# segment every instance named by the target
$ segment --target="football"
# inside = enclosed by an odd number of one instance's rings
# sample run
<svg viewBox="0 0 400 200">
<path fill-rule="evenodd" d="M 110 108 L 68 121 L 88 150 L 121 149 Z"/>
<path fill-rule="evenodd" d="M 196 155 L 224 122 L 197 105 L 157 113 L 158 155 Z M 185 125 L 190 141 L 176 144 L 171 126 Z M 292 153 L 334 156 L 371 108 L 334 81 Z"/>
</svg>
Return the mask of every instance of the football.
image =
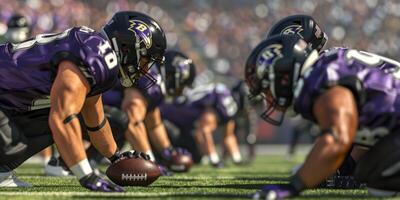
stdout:
<svg viewBox="0 0 400 200">
<path fill-rule="evenodd" d="M 124 186 L 147 186 L 154 182 L 161 174 L 158 165 L 151 161 L 140 158 L 126 158 L 117 161 L 109 166 L 106 171 L 106 174 L 110 180 L 119 185 Z"/>
<path fill-rule="evenodd" d="M 171 171 L 178 172 L 185 172 L 189 171 L 193 163 L 192 157 L 188 155 L 185 155 L 174 153 L 172 156 L 170 161 L 167 166 Z"/>
</svg>

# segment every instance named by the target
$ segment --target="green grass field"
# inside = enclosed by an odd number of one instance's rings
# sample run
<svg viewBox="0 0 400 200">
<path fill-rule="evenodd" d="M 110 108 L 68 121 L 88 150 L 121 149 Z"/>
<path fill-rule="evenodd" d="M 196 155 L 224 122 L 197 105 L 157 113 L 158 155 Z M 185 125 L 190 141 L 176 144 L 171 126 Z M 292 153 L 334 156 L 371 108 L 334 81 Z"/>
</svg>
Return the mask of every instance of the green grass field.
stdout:
<svg viewBox="0 0 400 200">
<path fill-rule="evenodd" d="M 234 166 L 230 165 L 223 169 L 215 169 L 208 166 L 197 166 L 192 169 L 190 173 L 180 174 L 170 177 L 161 177 L 149 187 L 127 187 L 127 193 L 100 193 L 90 192 L 79 186 L 79 184 L 74 177 L 69 178 L 47 177 L 43 176 L 42 167 L 38 164 L 25 164 L 16 171 L 20 178 L 33 184 L 34 187 L 25 189 L 17 188 L 0 188 L 0 199 L 22 199 L 20 200 L 50 199 L 156 199 L 249 199 L 254 192 L 264 184 L 269 183 L 283 183 L 289 175 L 288 171 L 302 159 L 297 157 L 296 162 L 288 162 L 281 156 L 259 156 L 252 165 L 240 166 Z M 366 190 L 338 190 L 317 189 L 304 192 L 299 198 L 316 199 L 374 199 L 368 196 Z"/>
</svg>

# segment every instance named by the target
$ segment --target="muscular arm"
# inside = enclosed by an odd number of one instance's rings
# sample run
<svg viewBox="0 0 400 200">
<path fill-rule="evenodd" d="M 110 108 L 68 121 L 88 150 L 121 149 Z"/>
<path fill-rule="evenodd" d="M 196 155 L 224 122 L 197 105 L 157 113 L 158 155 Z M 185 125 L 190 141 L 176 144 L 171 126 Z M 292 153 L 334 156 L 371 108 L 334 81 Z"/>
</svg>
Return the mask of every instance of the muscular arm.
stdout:
<svg viewBox="0 0 400 200">
<path fill-rule="evenodd" d="M 125 89 L 124 94 L 124 98 L 121 106 L 123 111 L 126 112 L 129 120 L 128 128 L 125 134 L 128 141 L 135 150 L 138 150 L 143 152 L 147 152 L 151 151 L 151 149 L 145 126 L 143 122 L 147 111 L 147 103 L 145 99 L 137 89 L 129 88 L 130 89 Z"/>
<path fill-rule="evenodd" d="M 217 120 L 215 114 L 211 111 L 207 111 L 202 114 L 202 115 L 196 125 L 195 136 L 196 141 L 199 145 L 203 153 L 206 155 L 216 154 L 216 150 L 213 138 L 213 133 L 217 127 Z"/>
<path fill-rule="evenodd" d="M 97 131 L 92 132 L 88 131 L 89 136 L 91 142 L 98 151 L 104 156 L 108 158 L 112 156 L 117 150 L 117 146 L 113 137 L 112 131 L 108 122 L 103 127 Z M 100 125 L 105 118 L 103 108 L 102 100 L 101 95 L 97 95 L 92 97 L 87 98 L 85 102 L 81 112 L 84 119 L 85 123 L 88 127 L 96 127 Z"/>
<path fill-rule="evenodd" d="M 337 140 L 330 134 L 324 134 L 317 139 L 303 166 L 299 171 L 299 175 L 301 179 L 307 187 L 314 187 L 326 178 L 334 173 L 336 169 L 340 166 L 351 146 L 358 124 L 358 114 L 355 100 L 353 95 L 350 90 L 341 86 L 335 86 L 318 97 L 313 107 L 313 111 L 321 130 L 332 128 L 337 134 Z"/>
<path fill-rule="evenodd" d="M 159 151 L 166 148 L 170 147 L 171 145 L 166 129 L 162 121 L 160 111 L 158 107 L 152 111 L 146 114 L 145 123 L 149 136 L 150 139 Z"/>
<path fill-rule="evenodd" d="M 87 157 L 86 156 L 82 141 L 82 135 L 79 121 L 77 118 L 73 118 L 70 122 L 64 123 L 64 121 L 67 117 L 80 112 L 85 100 L 86 96 L 90 89 L 90 87 L 88 83 L 76 66 L 76 65 L 68 61 L 64 61 L 59 64 L 58 72 L 50 92 L 51 100 L 51 105 L 49 117 L 49 123 L 53 136 L 55 142 L 62 157 L 68 166 L 71 167 Z"/>
</svg>

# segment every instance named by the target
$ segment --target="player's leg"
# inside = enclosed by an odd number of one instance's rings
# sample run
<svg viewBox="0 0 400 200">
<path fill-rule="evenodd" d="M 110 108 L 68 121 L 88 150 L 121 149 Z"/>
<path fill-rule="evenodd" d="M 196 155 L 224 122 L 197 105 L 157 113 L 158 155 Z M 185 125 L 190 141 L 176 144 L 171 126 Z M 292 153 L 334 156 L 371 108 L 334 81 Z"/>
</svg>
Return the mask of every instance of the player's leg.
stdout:
<svg viewBox="0 0 400 200">
<path fill-rule="evenodd" d="M 357 163 L 357 166 L 355 172 L 355 176 L 358 181 L 366 183 L 369 190 L 372 195 L 382 195 L 387 196 L 394 195 L 398 192 L 400 192 L 400 134 L 396 133 L 391 134 L 386 136 L 377 142 L 368 152 L 363 155 Z"/>
<path fill-rule="evenodd" d="M 19 153 L 16 149 L 10 148 L 5 152 L 6 157 L 2 157 L 0 164 L 0 186 L 5 187 L 26 187 L 31 185 L 17 179 L 13 171 L 15 169 L 28 159 L 53 143 L 53 139 L 48 124 L 48 111 L 41 110 L 21 115 L 16 115 L 3 112 L 0 111 L 3 122 L 1 126 L 0 135 L 5 136 L 11 136 L 9 141 L 13 144 L 23 143 L 26 149 Z"/>
</svg>

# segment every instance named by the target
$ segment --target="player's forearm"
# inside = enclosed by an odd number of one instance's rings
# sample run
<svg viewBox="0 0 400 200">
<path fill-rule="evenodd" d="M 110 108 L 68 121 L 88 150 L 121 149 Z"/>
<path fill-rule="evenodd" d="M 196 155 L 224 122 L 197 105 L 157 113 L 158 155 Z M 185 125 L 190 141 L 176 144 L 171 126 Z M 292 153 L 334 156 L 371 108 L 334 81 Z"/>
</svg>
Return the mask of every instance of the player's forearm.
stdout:
<svg viewBox="0 0 400 200">
<path fill-rule="evenodd" d="M 102 128 L 97 131 L 92 131 L 94 132 L 88 131 L 89 135 L 92 145 L 104 156 L 108 158 L 112 156 L 117 150 L 117 146 L 113 137 L 112 131 L 108 122 L 106 122 L 106 124 Z"/>
<path fill-rule="evenodd" d="M 236 137 L 234 131 L 235 126 L 234 121 L 230 120 L 232 121 L 227 122 L 227 123 L 224 128 L 224 134 L 223 141 L 224 147 L 233 158 L 239 156 L 240 158 L 240 153 L 239 148 Z"/>
<path fill-rule="evenodd" d="M 146 130 L 144 125 L 145 124 L 141 122 L 139 123 L 134 123 L 130 122 L 128 126 L 128 128 L 125 134 L 126 138 L 130 144 L 133 148 L 133 149 L 144 152 L 148 152 L 152 150 L 151 149 L 149 141 Z"/>
<path fill-rule="evenodd" d="M 299 170 L 299 174 L 302 180 L 309 189 L 316 186 L 328 177 L 332 175 L 339 167 L 343 161 L 349 148 L 347 147 L 348 145 L 340 143 L 335 140 L 332 135 L 326 134 L 318 138 L 313 148 L 307 157 L 305 162 L 301 169 Z"/>
<path fill-rule="evenodd" d="M 209 131 L 205 131 L 203 129 L 200 133 L 203 138 L 204 145 L 207 156 L 208 155 L 216 154 L 216 150 L 215 145 L 212 134 L 213 133 Z"/>
<path fill-rule="evenodd" d="M 156 125 L 156 127 L 152 127 L 148 128 L 149 137 L 153 145 L 154 144 L 156 148 L 156 149 L 160 151 L 171 146 L 171 144 L 168 137 L 167 132 L 163 123 L 159 123 L 161 124 Z"/>
<path fill-rule="evenodd" d="M 63 123 L 64 119 L 58 114 L 54 112 L 50 112 L 49 121 L 50 126 L 53 136 L 53 138 L 57 146 L 60 153 L 66 164 L 70 167 L 76 164 L 82 160 L 86 159 L 86 156 L 82 140 L 81 130 L 78 118 L 73 119 L 68 123 Z"/>
</svg>

